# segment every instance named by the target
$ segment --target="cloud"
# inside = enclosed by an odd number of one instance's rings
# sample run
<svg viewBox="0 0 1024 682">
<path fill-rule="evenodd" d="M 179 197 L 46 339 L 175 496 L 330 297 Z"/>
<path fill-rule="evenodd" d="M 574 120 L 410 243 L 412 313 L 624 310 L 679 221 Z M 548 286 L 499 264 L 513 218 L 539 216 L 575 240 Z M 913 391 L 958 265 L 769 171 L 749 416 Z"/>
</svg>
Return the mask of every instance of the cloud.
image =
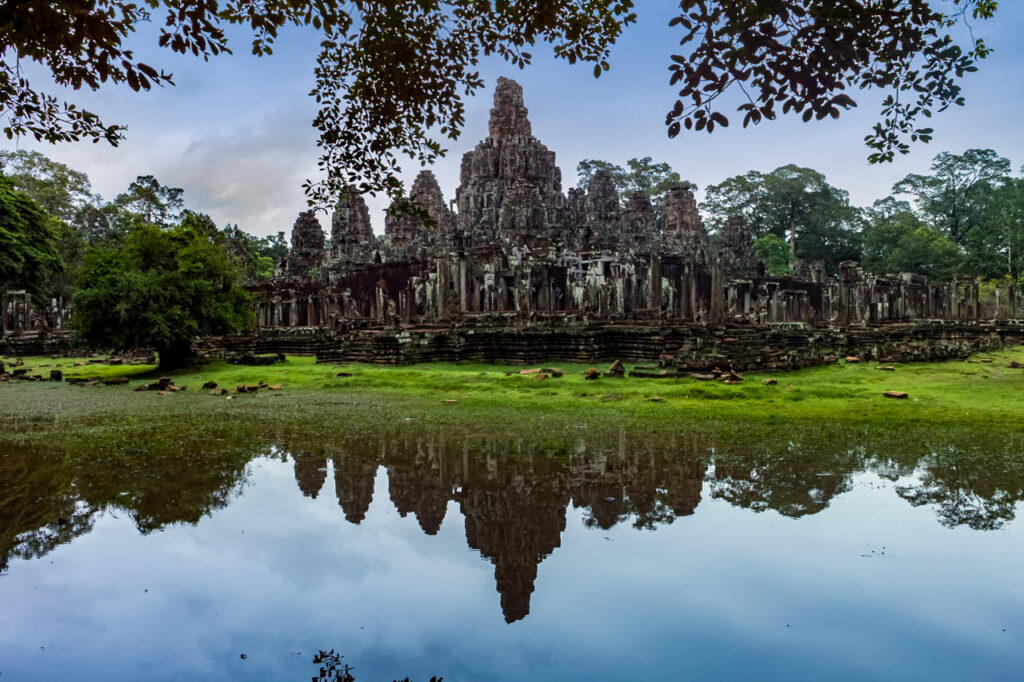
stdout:
<svg viewBox="0 0 1024 682">
<path fill-rule="evenodd" d="M 220 129 L 196 136 L 175 156 L 163 160 L 161 172 L 185 189 L 186 204 L 196 210 L 207 213 L 220 225 L 236 223 L 244 230 L 260 235 L 289 230 L 299 212 L 307 208 L 302 183 L 316 172 L 316 133 L 306 112 L 290 108 L 280 108 L 226 130 Z"/>
</svg>

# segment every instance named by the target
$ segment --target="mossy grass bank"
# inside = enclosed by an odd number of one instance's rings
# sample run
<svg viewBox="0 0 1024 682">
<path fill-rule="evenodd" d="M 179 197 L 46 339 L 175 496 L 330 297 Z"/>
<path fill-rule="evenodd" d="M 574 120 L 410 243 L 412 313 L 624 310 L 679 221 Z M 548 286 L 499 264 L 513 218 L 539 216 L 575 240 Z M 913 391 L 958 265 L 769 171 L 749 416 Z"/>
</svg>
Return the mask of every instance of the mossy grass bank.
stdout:
<svg viewBox="0 0 1024 682">
<path fill-rule="evenodd" d="M 594 365 L 603 375 L 595 381 L 583 378 L 588 365 L 552 362 L 542 366 L 561 369 L 561 377 L 519 373 L 524 367 L 489 364 L 429 364 L 399 367 L 317 364 L 312 358 L 292 357 L 269 366 L 239 366 L 212 360 L 168 375 L 183 392 L 133 391 L 140 384 L 157 380 L 155 366 L 86 364 L 74 359 L 23 358 L 24 366 L 47 377 L 51 369 L 60 369 L 66 377 L 128 377 L 128 385 L 73 386 L 65 382 L 12 382 L 0 384 L 0 441 L 41 441 L 73 433 L 106 433 L 174 423 L 196 432 L 240 426 L 350 434 L 406 422 L 471 432 L 547 433 L 586 429 L 590 432 L 623 429 L 655 433 L 759 434 L 776 438 L 791 430 L 822 432 L 865 429 L 899 438 L 955 431 L 966 439 L 973 433 L 1017 440 L 1024 434 L 1024 368 L 1024 347 L 1016 347 L 955 362 L 899 364 L 882 371 L 875 362 L 847 363 L 783 373 L 747 373 L 739 384 L 681 378 L 612 378 L 604 375 L 610 363 Z M 280 385 L 281 390 L 214 396 L 200 387 L 207 381 L 234 392 L 238 385 Z M 895 400 L 884 397 L 886 391 L 906 392 L 907 399 Z"/>
</svg>

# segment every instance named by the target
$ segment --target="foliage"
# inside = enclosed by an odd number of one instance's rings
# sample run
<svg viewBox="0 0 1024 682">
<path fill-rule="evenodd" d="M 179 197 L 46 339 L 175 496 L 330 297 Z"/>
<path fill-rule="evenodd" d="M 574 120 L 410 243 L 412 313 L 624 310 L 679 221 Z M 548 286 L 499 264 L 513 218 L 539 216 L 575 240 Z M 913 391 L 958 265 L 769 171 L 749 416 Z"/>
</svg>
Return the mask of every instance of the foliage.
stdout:
<svg viewBox="0 0 1024 682">
<path fill-rule="evenodd" d="M 755 239 L 752 244 L 754 252 L 758 259 L 764 263 L 769 274 L 776 275 L 783 275 L 790 274 L 791 270 L 789 265 L 790 255 L 789 245 L 780 237 L 772 233 L 768 233 Z"/>
<path fill-rule="evenodd" d="M 850 205 L 847 192 L 829 184 L 824 175 L 812 169 L 787 164 L 766 174 L 754 170 L 706 188 L 706 200 L 702 207 L 707 213 L 712 228 L 720 227 L 730 215 L 743 216 L 756 238 L 770 233 L 789 241 L 794 256 L 810 261 L 823 260 L 829 273 L 836 273 L 840 261 L 859 258 L 858 210 Z"/>
<path fill-rule="evenodd" d="M 49 294 L 48 279 L 62 269 L 62 262 L 57 248 L 59 221 L 48 215 L 27 193 L 14 189 L 13 182 L 8 178 L 0 176 L 0 290 L 26 290 L 37 299 L 44 298 Z"/>
<path fill-rule="evenodd" d="M 966 254 L 966 269 L 969 274 L 986 278 L 997 278 L 1006 276 L 1018 282 L 1024 274 L 1024 178 L 1008 178 L 995 188 L 986 188 L 987 196 L 976 225 L 968 230 L 964 242 Z"/>
<path fill-rule="evenodd" d="M 484 86 L 475 67 L 484 56 L 497 55 L 521 68 L 533 59 L 525 49 L 539 41 L 548 42 L 559 59 L 593 63 L 596 75 L 608 69 L 608 48 L 634 18 L 632 0 L 559 0 L 543 3 L 482 3 L 477 0 L 418 0 L 405 4 L 327 1 L 317 2 L 231 0 L 223 5 L 168 0 L 141 4 L 113 1 L 97 12 L 91 4 L 41 5 L 28 12 L 16 5 L 0 9 L 0 28 L 10 49 L 0 57 L 0 109 L 7 117 L 7 137 L 27 134 L 51 142 L 85 139 L 104 140 L 116 145 L 123 138 L 121 126 L 105 124 L 94 114 L 35 89 L 20 70 L 21 59 L 42 63 L 58 87 L 99 89 L 104 83 L 123 84 L 137 91 L 174 83 L 171 75 L 139 61 L 125 43 L 140 25 L 153 21 L 161 25 L 158 44 L 173 51 L 208 58 L 229 50 L 224 24 L 245 25 L 252 33 L 251 51 L 258 56 L 269 54 L 280 29 L 290 25 L 310 26 L 323 35 L 312 94 L 320 107 L 314 123 L 320 130 L 321 168 L 328 173 L 325 181 L 306 184 L 313 199 L 328 205 L 351 183 L 359 183 L 359 191 L 402 191 L 395 173 L 399 153 L 428 164 L 444 151 L 432 131 L 455 140 L 464 124 L 464 97 Z M 165 17 L 152 16 L 159 6 Z"/>
<path fill-rule="evenodd" d="M 4 174 L 8 176 L 16 188 L 23 191 L 34 199 L 43 210 L 65 222 L 72 223 L 79 208 L 92 201 L 91 184 L 86 174 L 72 169 L 62 163 L 55 161 L 36 151 L 19 150 L 15 151 L 0 151 L 0 165 Z"/>
<path fill-rule="evenodd" d="M 932 225 L 943 232 L 956 244 L 963 245 L 967 234 L 977 223 L 990 190 L 1002 183 L 1011 171 L 1010 162 L 990 149 L 969 149 L 959 155 L 943 152 L 934 157 L 930 175 L 910 174 L 893 186 L 893 193 L 913 196 L 920 212 L 931 221 Z"/>
<path fill-rule="evenodd" d="M 94 246 L 86 253 L 73 302 L 74 314 L 73 325 L 83 339 L 98 346 L 122 349 L 152 346 L 157 348 L 162 368 L 181 366 L 187 359 L 193 337 L 239 332 L 252 325 L 253 319 L 248 295 L 240 286 L 240 271 L 224 250 L 223 239 L 209 221 L 187 212 L 181 223 L 171 229 L 145 223 L 134 224 L 120 244 Z"/>
<path fill-rule="evenodd" d="M 90 139 L 119 144 L 124 128 L 34 87 L 20 68 L 23 60 L 41 64 L 58 87 L 96 90 L 108 83 L 141 91 L 173 83 L 172 75 L 138 60 L 127 43 L 138 27 L 151 22 L 160 25 L 158 44 L 175 52 L 208 58 L 230 51 L 224 26 L 240 25 L 252 32 L 251 52 L 268 55 L 280 30 L 288 26 L 313 27 L 322 37 L 313 90 L 324 180 L 305 183 L 312 202 L 331 206 L 351 183 L 361 192 L 403 192 L 397 174 L 400 155 L 426 165 L 444 153 L 441 139 L 457 139 L 464 124 L 464 100 L 484 86 L 476 67 L 483 58 L 495 55 L 522 69 L 533 60 L 528 48 L 538 42 L 548 43 L 557 58 L 592 64 L 595 77 L 609 69 L 609 48 L 636 17 L 633 0 L 555 0 L 548 2 L 482 2 L 478 0 L 417 0 L 406 3 L 229 0 L 225 4 L 151 0 L 140 4 L 111 0 L 98 12 L 92 3 L 34 5 L 29 13 L 19 3 L 0 7 L 0 29 L 8 49 L 0 56 L 0 108 L 8 137 L 27 135 L 50 142 Z M 844 92 L 848 87 L 877 88 L 891 93 L 883 103 L 882 119 L 868 138 L 874 162 L 908 151 L 905 139 L 929 141 L 932 129 L 915 127 L 918 118 L 963 102 L 959 82 L 989 50 L 983 41 L 973 39 L 966 50 L 948 33 L 967 12 L 975 18 L 991 18 L 996 8 L 995 0 L 953 0 L 954 13 L 944 16 L 924 0 L 840 0 L 828 3 L 794 0 L 765 3 L 680 0 L 680 15 L 670 22 L 685 31 L 680 44 L 693 46 L 689 54 L 672 56 L 672 84 L 681 84 L 680 98 L 666 119 L 670 137 L 684 126 L 710 131 L 729 122 L 712 104 L 735 83 L 746 98 L 739 108 L 746 124 L 776 117 L 776 104 L 809 119 L 836 116 L 856 103 Z"/>
<path fill-rule="evenodd" d="M 667 162 L 654 163 L 651 156 L 640 158 L 632 158 L 628 160 L 626 169 L 606 161 L 589 159 L 584 159 L 577 164 L 578 187 L 586 191 L 595 172 L 602 169 L 609 174 L 621 198 L 637 192 L 642 192 L 652 199 L 652 203 L 659 204 L 670 187 L 679 184 L 685 184 L 695 191 L 696 185 L 688 181 L 683 181 L 679 173 L 673 170 Z"/>
<path fill-rule="evenodd" d="M 272 278 L 275 264 L 274 259 L 263 254 L 268 250 L 268 244 L 274 243 L 274 238 L 270 237 L 258 238 L 243 231 L 238 226 L 229 224 L 222 230 L 222 234 L 231 253 L 239 258 L 248 279 L 252 281 L 266 281 Z M 278 238 L 283 239 L 283 233 L 278 233 Z M 287 254 L 287 249 L 283 252 Z"/>
<path fill-rule="evenodd" d="M 912 212 L 909 204 L 891 199 L 875 202 L 875 207 L 867 212 L 868 222 L 864 230 L 862 265 L 869 272 L 910 272 L 926 275 L 931 281 L 950 281 L 961 273 L 963 257 L 955 244 Z"/>
<path fill-rule="evenodd" d="M 182 189 L 161 185 L 153 175 L 138 176 L 129 186 L 126 192 L 117 195 L 113 203 L 118 209 L 135 215 L 145 223 L 167 226 L 180 219 L 184 204 Z"/>
<path fill-rule="evenodd" d="M 259 255 L 262 257 L 267 257 L 271 258 L 273 263 L 278 263 L 287 255 L 289 248 L 285 233 L 279 231 L 278 233 L 261 238 L 259 246 Z"/>
<path fill-rule="evenodd" d="M 665 119 L 670 138 L 676 136 L 682 128 L 711 131 L 729 123 L 716 101 L 735 84 L 743 98 L 736 110 L 743 114 L 743 125 L 775 119 L 778 114 L 800 114 L 803 120 L 838 118 L 842 110 L 857 106 L 845 90 L 878 88 L 889 93 L 882 102 L 881 120 L 866 139 L 871 162 L 892 161 L 896 152 L 908 153 L 908 140 L 929 142 L 933 129 L 916 127 L 919 118 L 964 102 L 959 82 L 965 73 L 976 70 L 976 63 L 990 52 L 984 42 L 971 36 L 969 48 L 960 47 L 948 32 L 969 9 L 974 18 L 991 18 L 997 6 L 993 0 L 955 0 L 956 11 L 952 17 L 940 13 L 924 0 L 886 0 L 866 3 L 862 0 L 750 2 L 741 3 L 701 0 L 680 0 L 680 14 L 670 22 L 685 32 L 680 42 L 690 52 L 670 57 L 671 84 L 680 84 L 679 98 Z"/>
</svg>

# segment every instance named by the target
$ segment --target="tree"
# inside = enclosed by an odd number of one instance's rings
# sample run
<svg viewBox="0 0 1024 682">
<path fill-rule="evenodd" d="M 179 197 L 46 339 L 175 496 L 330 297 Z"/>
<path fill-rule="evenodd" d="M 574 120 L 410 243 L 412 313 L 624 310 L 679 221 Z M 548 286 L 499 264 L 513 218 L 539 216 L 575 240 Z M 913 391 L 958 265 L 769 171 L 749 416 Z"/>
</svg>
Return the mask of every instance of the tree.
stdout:
<svg viewBox="0 0 1024 682">
<path fill-rule="evenodd" d="M 275 264 L 273 259 L 262 254 L 269 237 L 258 238 L 242 230 L 238 226 L 229 224 L 221 232 L 231 255 L 237 257 L 245 272 L 248 279 L 255 281 L 266 281 L 272 278 Z M 283 238 L 283 233 L 278 234 Z"/>
<path fill-rule="evenodd" d="M 275 235 L 271 235 L 264 237 L 260 240 L 259 252 L 260 256 L 271 258 L 273 263 L 277 263 L 286 256 L 289 250 L 288 242 L 284 232 L 280 231 Z"/>
<path fill-rule="evenodd" d="M 120 210 L 137 215 L 143 222 L 164 226 L 172 224 L 180 218 L 184 203 L 182 189 L 164 186 L 152 175 L 139 176 L 129 186 L 127 191 L 115 197 L 113 204 Z"/>
<path fill-rule="evenodd" d="M 988 190 L 1003 183 L 1011 172 L 1010 162 L 990 149 L 969 149 L 959 156 L 945 151 L 935 156 L 931 167 L 932 175 L 910 174 L 893 186 L 893 193 L 912 195 L 921 213 L 928 218 L 933 226 L 943 232 L 956 244 L 963 245 L 967 234 L 977 223 L 984 210 L 984 200 L 992 197 Z"/>
<path fill-rule="evenodd" d="M 47 286 L 50 277 L 61 270 L 62 265 L 56 244 L 58 221 L 47 214 L 27 193 L 14 189 L 13 182 L 8 178 L 0 176 L 0 289 L 24 289 L 37 298 L 44 298 L 50 293 Z"/>
<path fill-rule="evenodd" d="M 999 187 L 986 189 L 987 196 L 975 225 L 968 230 L 963 241 L 966 254 L 966 269 L 972 275 L 992 279 L 1006 277 L 1023 284 L 1021 278 L 1024 273 L 1024 178 L 1011 178 L 1004 181 Z"/>
<path fill-rule="evenodd" d="M 105 124 L 97 115 L 35 89 L 20 68 L 21 59 L 41 63 L 58 86 L 98 90 L 106 82 L 139 91 L 173 83 L 173 75 L 139 61 L 126 42 L 139 26 L 154 20 L 161 25 L 158 44 L 180 54 L 192 53 L 205 59 L 230 51 L 224 25 L 245 25 L 252 33 L 251 51 L 257 55 L 270 54 L 279 30 L 288 25 L 309 26 L 322 34 L 312 93 L 320 108 L 313 124 L 320 129 L 321 167 L 328 174 L 322 182 L 306 183 L 312 199 L 328 205 L 355 182 L 360 192 L 381 191 L 402 192 L 396 173 L 399 155 L 406 155 L 425 165 L 444 152 L 432 130 L 454 141 L 464 125 L 464 96 L 469 96 L 485 85 L 475 68 L 482 58 L 495 54 L 522 68 L 533 59 L 527 48 L 539 41 L 550 43 L 556 56 L 572 62 L 592 62 L 596 75 L 608 69 L 608 50 L 625 26 L 635 20 L 632 0 L 554 0 L 550 2 L 482 2 L 478 0 L 416 0 L 403 4 L 329 0 L 318 2 L 231 0 L 223 5 L 167 0 L 136 4 L 112 0 L 97 11 L 92 3 L 37 4 L 29 12 L 21 5 L 0 6 L 0 33 L 9 49 L 0 54 L 0 111 L 7 119 L 4 131 L 9 137 L 28 134 L 50 142 L 89 139 L 117 144 L 123 137 L 123 126 Z M 165 12 L 163 18 L 151 16 L 158 6 Z"/>
<path fill-rule="evenodd" d="M 862 264 L 865 270 L 872 272 L 911 272 L 925 275 L 932 281 L 949 281 L 962 273 L 963 256 L 959 248 L 939 231 L 931 227 L 914 213 L 906 202 L 895 201 L 892 197 L 876 202 L 874 208 L 867 210 L 868 223 L 864 230 Z"/>
<path fill-rule="evenodd" d="M 652 157 L 632 158 L 627 161 L 627 169 L 603 160 L 584 159 L 577 165 L 578 187 L 586 191 L 594 174 L 600 170 L 608 173 L 621 198 L 637 192 L 642 192 L 650 198 L 656 214 L 660 216 L 662 212 L 665 194 L 673 185 L 684 184 L 693 189 L 697 187 L 694 183 L 682 180 L 678 172 L 672 170 L 669 164 L 664 162 L 654 163 Z"/>
<path fill-rule="evenodd" d="M 28 135 L 51 142 L 84 139 L 118 144 L 124 128 L 104 123 L 97 115 L 39 90 L 23 75 L 22 59 L 42 64 L 58 87 L 98 89 L 108 83 L 139 91 L 173 83 L 172 75 L 137 60 L 127 41 L 140 24 L 160 24 L 158 44 L 179 53 L 192 53 L 205 59 L 230 51 L 224 26 L 245 25 L 253 34 L 251 49 L 256 56 L 270 53 L 279 30 L 288 25 L 312 26 L 322 37 L 312 94 L 320 108 L 313 122 L 320 131 L 322 181 L 305 183 L 311 201 L 330 206 L 353 183 L 359 192 L 402 192 L 396 173 L 401 155 L 426 165 L 445 152 L 439 138 L 457 139 L 464 124 L 464 101 L 484 85 L 476 68 L 482 58 L 496 54 L 521 69 L 533 60 L 528 48 L 538 42 L 550 43 L 555 57 L 592 64 L 595 77 L 609 69 L 609 48 L 636 17 L 633 0 L 553 0 L 546 2 L 490 2 L 486 0 L 414 0 L 404 3 L 354 1 L 232 0 L 221 5 L 168 0 L 137 3 L 110 0 L 98 11 L 93 3 L 34 3 L 29 12 L 21 2 L 0 5 L 0 31 L 6 48 L 0 55 L 0 111 L 8 137 Z M 924 0 L 783 0 L 739 3 L 720 0 L 680 0 L 680 15 L 671 22 L 685 32 L 680 43 L 695 46 L 689 54 L 672 56 L 672 85 L 681 84 L 680 97 L 666 119 L 670 137 L 684 126 L 710 131 L 729 122 L 712 104 L 734 84 L 749 97 L 739 106 L 746 124 L 776 117 L 775 103 L 808 119 L 835 116 L 856 103 L 843 91 L 849 87 L 878 88 L 892 93 L 882 107 L 883 120 L 869 138 L 873 161 L 891 159 L 895 150 L 906 152 L 905 138 L 928 141 L 932 129 L 914 127 L 917 118 L 962 102 L 959 82 L 989 50 L 972 36 L 969 49 L 962 48 L 948 32 L 967 11 L 976 18 L 990 18 L 996 9 L 995 0 L 951 0 L 955 12 L 947 17 Z M 164 17 L 152 16 L 159 6 Z"/>
<path fill-rule="evenodd" d="M 702 207 L 708 214 L 712 229 L 718 229 L 730 215 L 738 215 L 744 218 L 756 238 L 770 233 L 789 242 L 791 257 L 810 261 L 823 260 L 829 273 L 836 273 L 840 261 L 859 258 L 859 212 L 849 204 L 848 193 L 829 184 L 824 175 L 815 170 L 788 164 L 765 174 L 754 170 L 706 188 L 706 200 Z"/>
<path fill-rule="evenodd" d="M 255 322 L 248 293 L 241 287 L 242 275 L 240 268 L 225 252 L 222 237 L 197 214 L 187 213 L 179 225 L 169 228 L 142 222 L 134 224 L 121 242 L 96 245 L 86 252 L 73 303 L 73 327 L 87 343 L 119 349 L 155 347 L 159 354 L 160 367 L 164 370 L 183 366 L 191 355 L 190 344 L 194 337 L 241 332 Z"/>
<path fill-rule="evenodd" d="M 4 174 L 10 178 L 15 188 L 23 191 L 30 196 L 48 213 L 67 223 L 72 223 L 77 210 L 92 199 L 91 186 L 88 176 L 61 163 L 50 159 L 39 152 L 22 150 L 10 151 L 0 151 L 0 165 Z"/>
<path fill-rule="evenodd" d="M 776 276 L 790 274 L 791 270 L 789 265 L 790 249 L 785 240 L 774 234 L 769 233 L 755 239 L 752 245 L 754 252 L 758 259 L 764 263 L 769 274 Z"/>
</svg>

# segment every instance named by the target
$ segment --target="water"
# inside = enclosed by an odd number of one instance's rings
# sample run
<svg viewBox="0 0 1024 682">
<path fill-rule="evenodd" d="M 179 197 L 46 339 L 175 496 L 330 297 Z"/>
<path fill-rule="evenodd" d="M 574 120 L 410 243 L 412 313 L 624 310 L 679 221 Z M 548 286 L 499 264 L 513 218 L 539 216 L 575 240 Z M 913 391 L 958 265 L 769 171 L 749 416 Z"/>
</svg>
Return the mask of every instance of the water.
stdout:
<svg viewBox="0 0 1024 682">
<path fill-rule="evenodd" d="M 379 438 L 291 440 L 282 438 L 173 448 L 155 442 L 96 444 L 73 451 L 0 449 L 0 679 L 306 680 L 318 677 L 317 650 L 335 649 L 359 682 L 443 675 L 445 680 L 888 679 L 1021 679 L 1024 674 L 1024 545 L 1018 516 L 1024 493 L 1024 464 L 1018 454 L 931 445 L 897 456 L 842 442 L 750 448 L 693 437 L 587 438 L 585 434 L 536 439 L 441 435 L 410 429 Z"/>
</svg>

